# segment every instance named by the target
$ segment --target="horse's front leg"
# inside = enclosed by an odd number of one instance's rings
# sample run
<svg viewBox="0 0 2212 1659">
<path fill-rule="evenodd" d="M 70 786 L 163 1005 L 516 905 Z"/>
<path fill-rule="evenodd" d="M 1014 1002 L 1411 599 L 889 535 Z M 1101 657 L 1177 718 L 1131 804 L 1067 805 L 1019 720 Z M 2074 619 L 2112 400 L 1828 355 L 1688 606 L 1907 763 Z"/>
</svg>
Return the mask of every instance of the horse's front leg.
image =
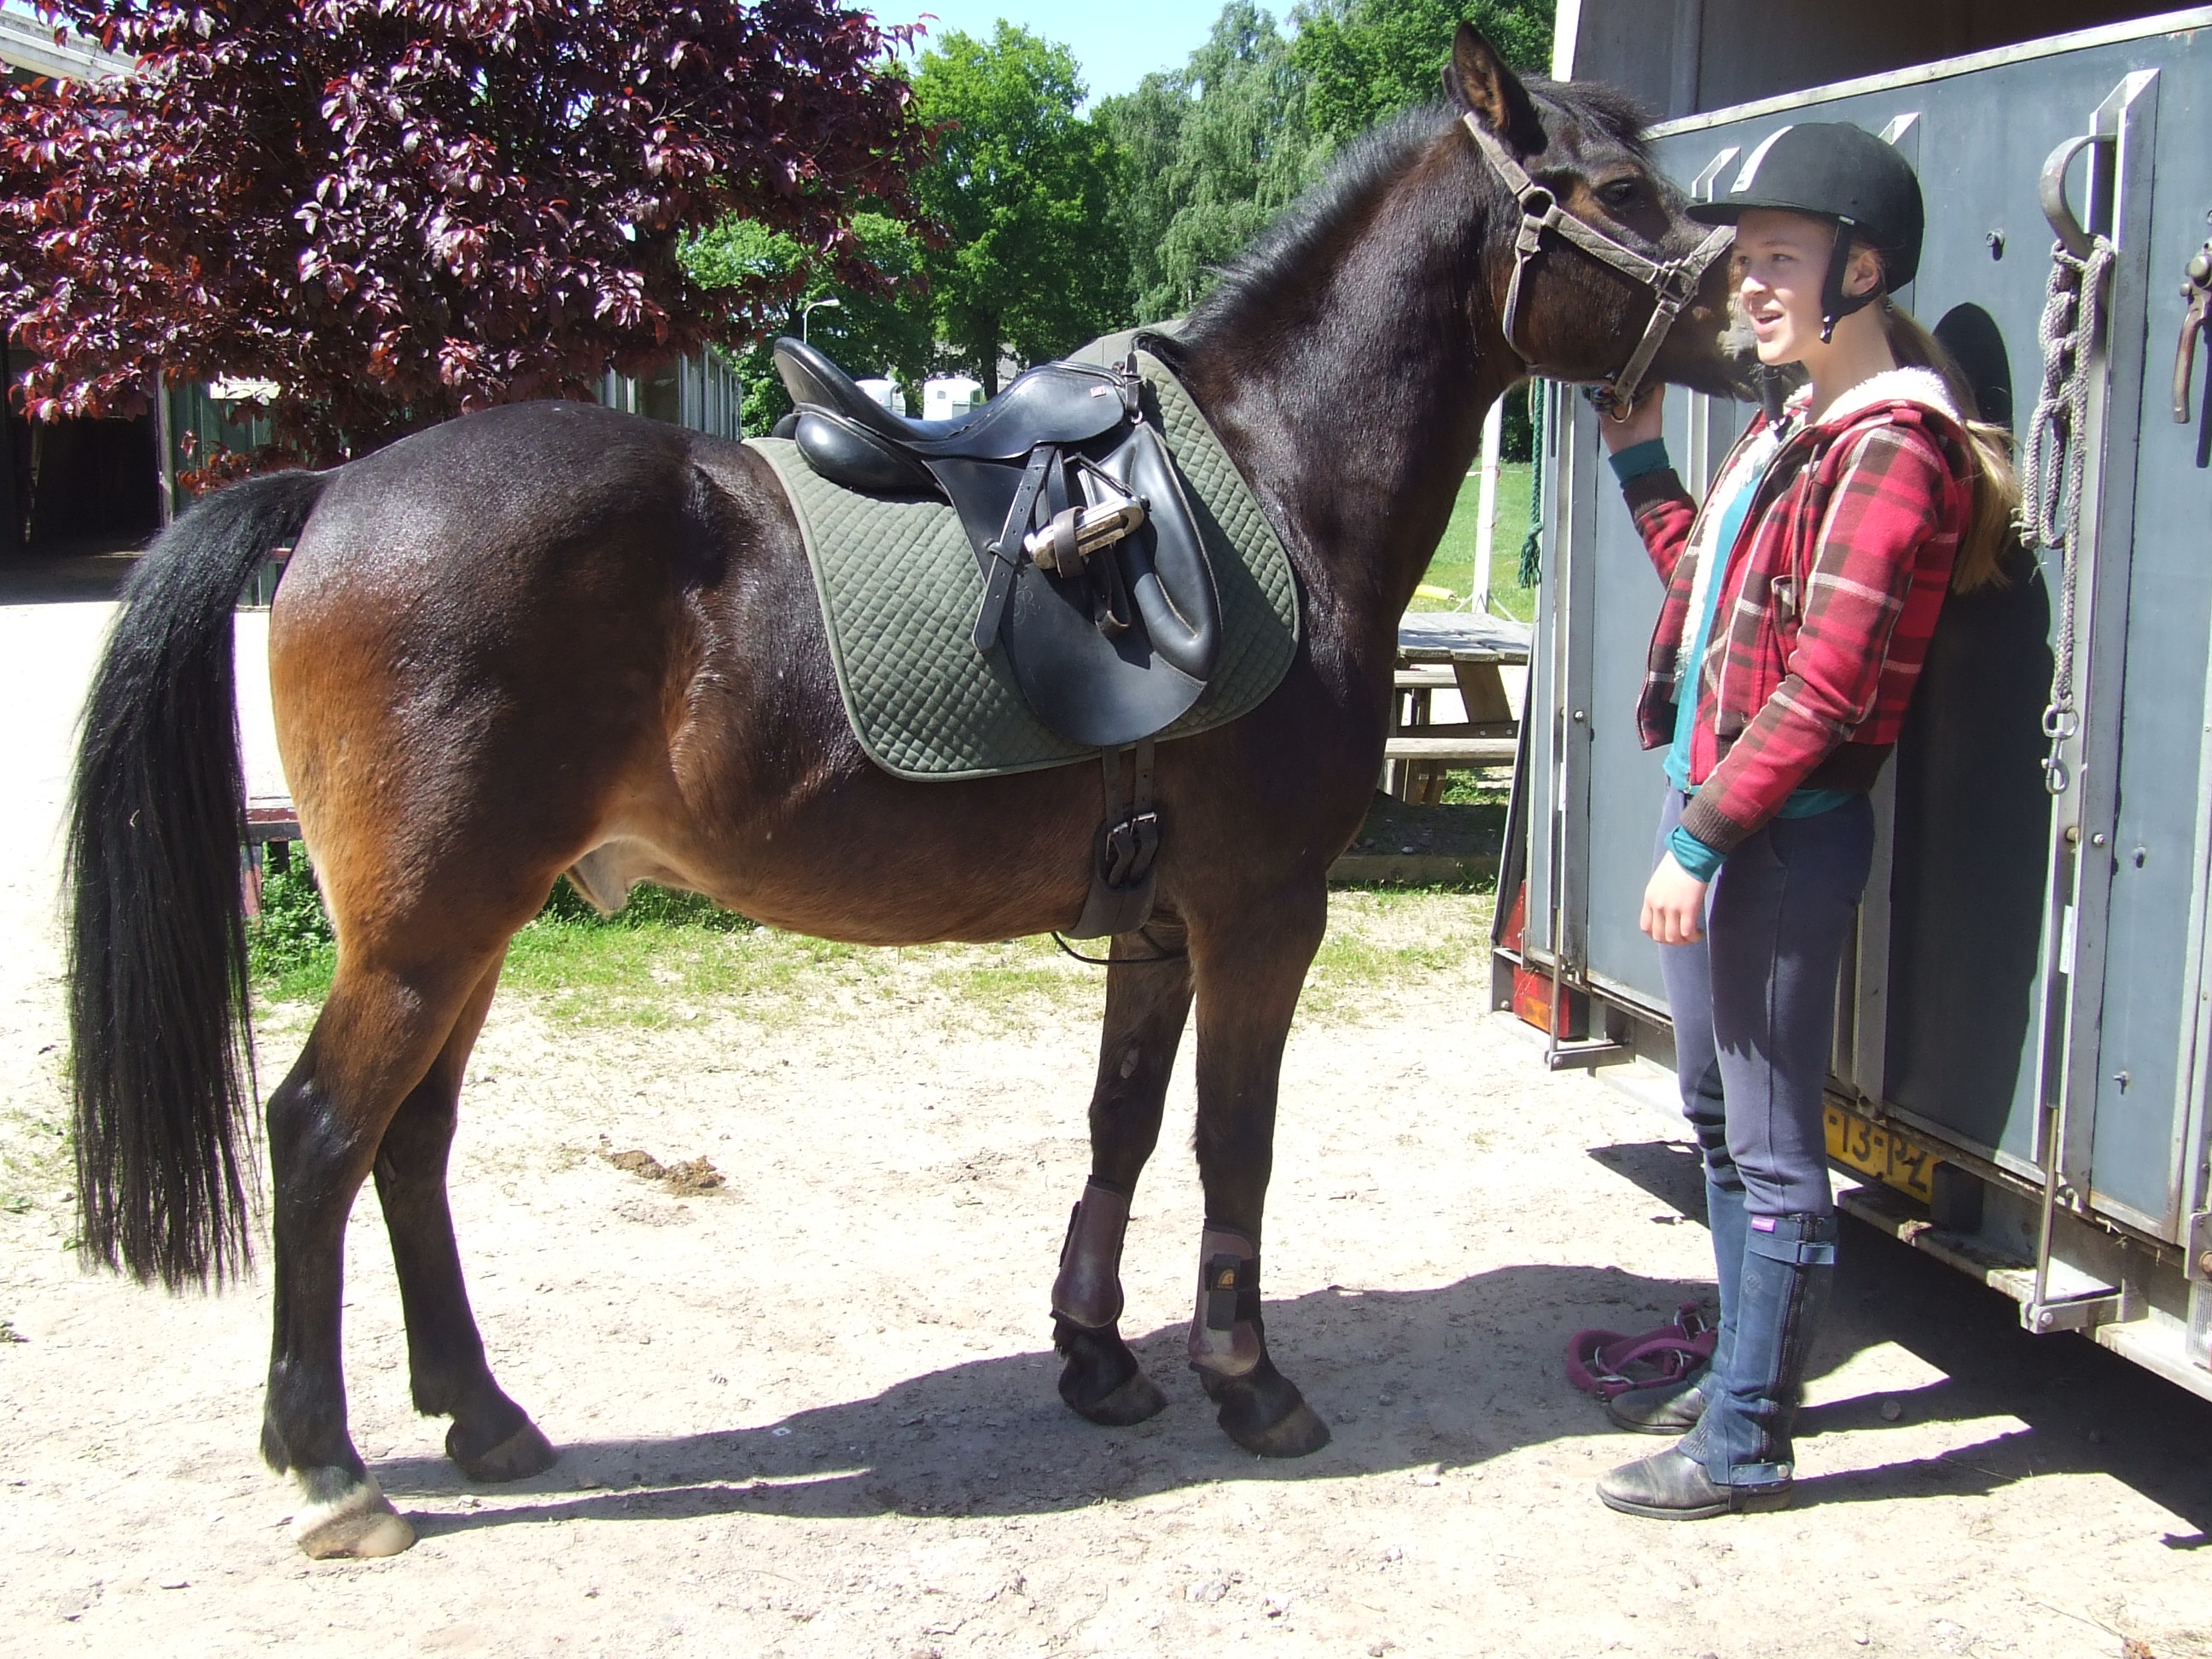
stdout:
<svg viewBox="0 0 2212 1659">
<path fill-rule="evenodd" d="M 1260 1249 L 1283 1052 L 1299 994 L 1327 926 L 1327 888 L 1316 879 L 1271 895 L 1233 916 L 1194 920 L 1191 944 L 1198 1012 L 1196 1149 L 1206 1205 L 1196 1304 L 1188 1339 L 1189 1358 L 1210 1398 L 1218 1405 L 1218 1423 L 1238 1444 L 1263 1456 L 1297 1456 L 1326 1445 L 1330 1431 L 1274 1366 L 1266 1346 L 1260 1290 Z"/>
<path fill-rule="evenodd" d="M 1069 1225 L 1053 1295 L 1055 1349 L 1066 1359 L 1058 1389 L 1069 1407 L 1092 1421 L 1110 1425 L 1133 1425 L 1156 1414 L 1166 1402 L 1117 1331 L 1123 1301 L 1118 1267 L 1134 1187 L 1158 1141 L 1165 1094 L 1194 994 L 1181 925 L 1164 919 L 1139 937 L 1116 939 L 1111 946 L 1098 1074 L 1090 1112 L 1092 1171 Z"/>
</svg>

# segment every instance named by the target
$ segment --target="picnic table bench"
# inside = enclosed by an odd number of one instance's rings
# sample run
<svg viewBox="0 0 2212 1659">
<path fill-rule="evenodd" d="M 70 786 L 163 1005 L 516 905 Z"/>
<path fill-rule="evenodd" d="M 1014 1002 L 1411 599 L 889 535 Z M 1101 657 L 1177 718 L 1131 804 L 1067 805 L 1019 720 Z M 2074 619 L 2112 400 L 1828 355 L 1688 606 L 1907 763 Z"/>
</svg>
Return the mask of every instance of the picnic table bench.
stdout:
<svg viewBox="0 0 2212 1659">
<path fill-rule="evenodd" d="M 1440 796 L 1449 770 L 1513 766 L 1517 753 L 1519 723 L 1500 672 L 1504 666 L 1526 666 L 1531 635 L 1528 624 L 1485 614 L 1445 611 L 1407 614 L 1400 623 L 1392 726 L 1386 743 L 1384 789 L 1389 793 L 1413 802 L 1432 802 Z M 1431 719 L 1435 692 L 1457 690 L 1463 717 L 1454 722 Z"/>
</svg>

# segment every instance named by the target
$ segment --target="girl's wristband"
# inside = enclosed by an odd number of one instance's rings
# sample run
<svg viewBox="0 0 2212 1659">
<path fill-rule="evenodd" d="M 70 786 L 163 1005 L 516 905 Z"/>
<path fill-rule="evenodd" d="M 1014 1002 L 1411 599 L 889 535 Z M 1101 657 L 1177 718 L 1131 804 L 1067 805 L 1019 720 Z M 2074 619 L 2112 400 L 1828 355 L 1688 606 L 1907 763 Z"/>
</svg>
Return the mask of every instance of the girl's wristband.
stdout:
<svg viewBox="0 0 2212 1659">
<path fill-rule="evenodd" d="M 1652 438 L 1628 447 L 1608 456 L 1609 463 L 1619 483 L 1624 485 L 1637 477 L 1670 468 L 1671 463 L 1663 438 Z"/>
<path fill-rule="evenodd" d="M 1678 825 L 1670 834 L 1667 847 L 1679 866 L 1698 880 L 1710 882 L 1721 866 L 1725 855 L 1701 841 L 1686 829 Z"/>
</svg>

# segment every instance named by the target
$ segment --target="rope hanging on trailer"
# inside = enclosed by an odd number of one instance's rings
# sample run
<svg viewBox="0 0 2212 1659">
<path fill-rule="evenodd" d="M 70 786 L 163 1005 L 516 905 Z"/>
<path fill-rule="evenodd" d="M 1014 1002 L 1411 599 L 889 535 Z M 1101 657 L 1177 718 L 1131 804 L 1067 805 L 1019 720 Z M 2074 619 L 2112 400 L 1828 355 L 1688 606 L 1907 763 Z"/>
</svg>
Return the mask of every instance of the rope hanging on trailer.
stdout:
<svg viewBox="0 0 2212 1659">
<path fill-rule="evenodd" d="M 2093 349 L 2101 332 L 2107 282 L 2116 250 L 2102 235 L 2093 238 L 2087 257 L 2076 258 L 2061 242 L 2054 244 L 2045 305 L 2038 330 L 2043 357 L 2042 383 L 2022 453 L 2018 528 L 2026 544 L 2043 546 L 2061 554 L 2060 610 L 2051 696 L 2043 716 L 2043 729 L 2051 746 L 2044 764 L 2045 787 L 2053 795 L 2063 793 L 2071 783 L 2060 749 L 2080 729 L 2075 689 L 2077 544 L 2084 471 Z"/>
<path fill-rule="evenodd" d="M 1543 384 L 1536 380 L 1527 382 L 1526 397 L 1531 427 L 1531 447 L 1529 526 L 1520 552 L 1518 579 L 1522 589 L 1534 590 L 1540 580 L 1540 541 L 1545 427 Z"/>
</svg>

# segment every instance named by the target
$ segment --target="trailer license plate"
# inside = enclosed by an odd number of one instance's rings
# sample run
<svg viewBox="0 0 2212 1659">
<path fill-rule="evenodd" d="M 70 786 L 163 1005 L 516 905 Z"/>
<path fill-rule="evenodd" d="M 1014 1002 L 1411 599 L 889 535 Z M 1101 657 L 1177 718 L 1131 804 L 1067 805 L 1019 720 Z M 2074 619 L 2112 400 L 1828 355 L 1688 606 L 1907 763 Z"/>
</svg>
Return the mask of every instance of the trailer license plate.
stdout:
<svg viewBox="0 0 2212 1659">
<path fill-rule="evenodd" d="M 1825 1107 L 1826 1142 L 1829 1157 L 1923 1202 L 1933 1202 L 1932 1174 L 1937 1161 L 1931 1154 L 1889 1129 L 1832 1104 Z"/>
</svg>

